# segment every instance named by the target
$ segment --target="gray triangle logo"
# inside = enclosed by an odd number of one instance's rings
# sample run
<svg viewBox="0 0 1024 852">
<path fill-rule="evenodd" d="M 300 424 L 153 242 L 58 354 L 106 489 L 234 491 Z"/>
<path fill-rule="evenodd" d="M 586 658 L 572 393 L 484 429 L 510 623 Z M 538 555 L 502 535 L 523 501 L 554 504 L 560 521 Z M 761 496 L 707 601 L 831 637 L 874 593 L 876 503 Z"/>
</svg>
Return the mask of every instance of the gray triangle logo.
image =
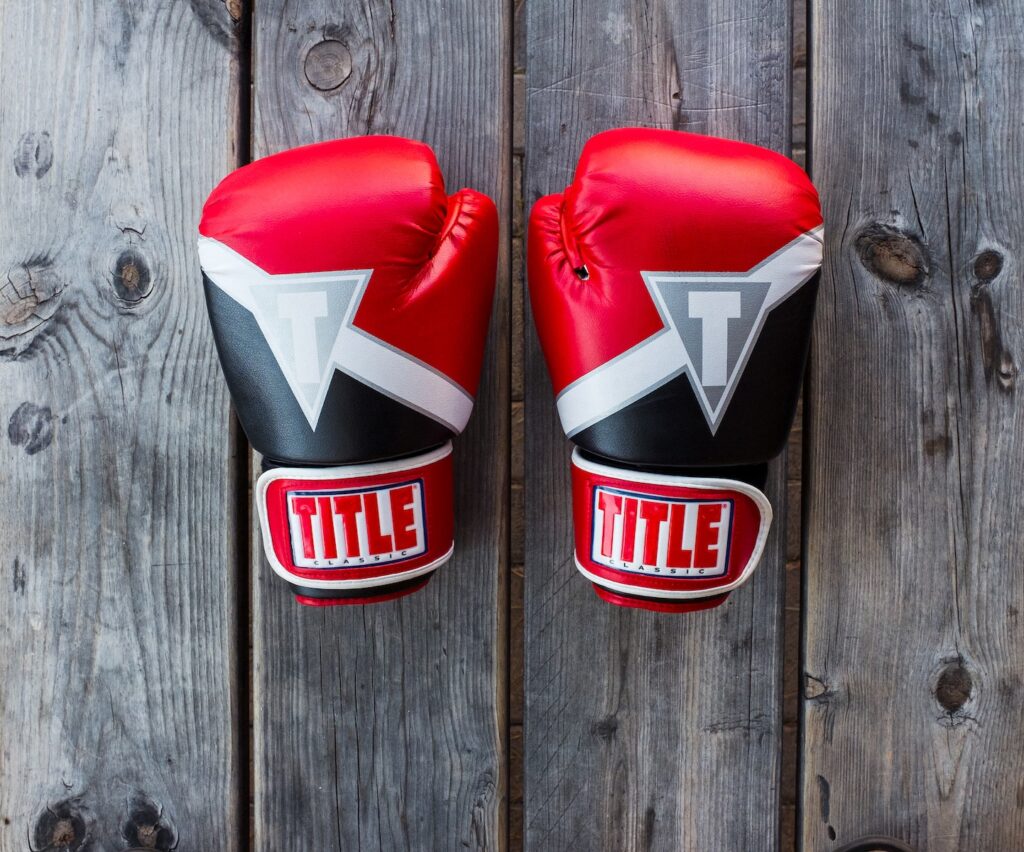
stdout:
<svg viewBox="0 0 1024 852">
<path fill-rule="evenodd" d="M 667 327 L 677 334 L 686 356 L 683 370 L 687 375 L 712 433 L 716 432 L 763 325 L 766 314 L 766 305 L 771 283 L 725 274 L 643 273 L 643 277 Z"/>
<path fill-rule="evenodd" d="M 369 278 L 369 272 L 358 271 L 334 275 L 285 279 L 278 282 L 256 282 L 249 286 L 249 294 L 254 315 L 297 401 L 303 410 L 311 427 L 315 429 L 336 366 L 333 351 L 344 327 L 350 323 Z"/>
<path fill-rule="evenodd" d="M 198 241 L 200 261 L 207 279 L 253 315 L 296 401 L 305 416 L 311 430 L 315 430 L 336 370 L 448 427 L 454 434 L 462 431 L 473 408 L 473 397 L 440 369 L 354 324 L 372 275 L 373 269 L 270 274 L 217 239 L 201 236 Z"/>
</svg>

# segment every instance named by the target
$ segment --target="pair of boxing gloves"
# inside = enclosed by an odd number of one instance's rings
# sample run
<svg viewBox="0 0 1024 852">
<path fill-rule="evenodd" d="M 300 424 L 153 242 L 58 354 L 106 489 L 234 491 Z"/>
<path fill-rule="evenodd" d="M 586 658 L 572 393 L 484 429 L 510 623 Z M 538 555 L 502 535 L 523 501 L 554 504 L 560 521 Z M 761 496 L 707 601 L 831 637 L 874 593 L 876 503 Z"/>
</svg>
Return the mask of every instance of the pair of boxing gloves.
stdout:
<svg viewBox="0 0 1024 852">
<path fill-rule="evenodd" d="M 782 450 L 792 421 L 806 354 L 822 250 L 822 220 L 816 192 L 803 171 L 779 154 L 746 144 L 672 131 L 627 128 L 595 135 L 584 148 L 571 186 L 534 204 L 528 234 L 529 295 L 563 427 L 576 446 L 571 460 L 576 564 L 603 599 L 662 612 L 713 607 L 747 579 L 761 556 L 773 514 L 763 490 L 767 462 Z M 398 597 L 421 587 L 454 551 L 452 442 L 468 422 L 478 384 L 493 294 L 498 243 L 497 215 L 491 199 L 467 188 L 448 197 L 435 157 L 427 145 L 394 137 L 364 137 L 311 145 L 261 159 L 228 175 L 204 206 L 198 248 L 216 345 L 242 428 L 264 461 L 255 496 L 267 559 L 304 605 L 364 604 Z"/>
</svg>

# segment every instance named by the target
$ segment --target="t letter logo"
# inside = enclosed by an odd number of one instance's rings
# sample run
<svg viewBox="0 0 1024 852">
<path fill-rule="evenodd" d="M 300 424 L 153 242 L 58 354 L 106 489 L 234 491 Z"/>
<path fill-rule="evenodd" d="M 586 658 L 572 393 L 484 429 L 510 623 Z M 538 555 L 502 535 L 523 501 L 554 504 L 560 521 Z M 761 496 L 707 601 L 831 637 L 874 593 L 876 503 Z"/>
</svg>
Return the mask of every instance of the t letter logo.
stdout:
<svg viewBox="0 0 1024 852">
<path fill-rule="evenodd" d="M 718 387 L 728 384 L 728 358 L 729 320 L 742 318 L 741 294 L 737 292 L 691 292 L 689 294 L 689 317 L 701 320 L 702 325 L 701 334 L 702 347 L 701 352 L 702 371 L 700 383 L 705 387 Z"/>
<path fill-rule="evenodd" d="M 293 347 L 294 373 L 297 381 L 303 383 L 317 383 L 320 378 L 320 360 L 317 348 L 317 335 L 316 320 L 328 316 L 326 292 L 321 291 L 304 293 L 290 293 L 278 295 L 277 302 L 278 315 L 283 319 L 290 322 Z"/>
<path fill-rule="evenodd" d="M 675 333 L 682 343 L 683 371 L 687 373 L 712 433 L 716 431 L 762 326 L 767 312 L 765 308 L 771 284 L 767 281 L 745 279 L 742 274 L 728 275 L 675 273 L 645 273 L 644 278 L 663 317 L 669 334 Z"/>
</svg>

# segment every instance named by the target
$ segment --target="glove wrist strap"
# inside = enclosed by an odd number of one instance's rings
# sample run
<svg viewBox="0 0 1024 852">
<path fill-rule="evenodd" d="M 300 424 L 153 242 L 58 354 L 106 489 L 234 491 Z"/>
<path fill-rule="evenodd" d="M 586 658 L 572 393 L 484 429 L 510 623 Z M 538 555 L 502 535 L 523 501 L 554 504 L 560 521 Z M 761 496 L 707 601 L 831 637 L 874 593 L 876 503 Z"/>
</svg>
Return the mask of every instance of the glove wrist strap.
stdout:
<svg viewBox="0 0 1024 852">
<path fill-rule="evenodd" d="M 573 453 L 572 470 L 576 565 L 594 583 L 599 596 L 613 603 L 662 611 L 684 611 L 707 608 L 722 602 L 727 594 L 747 580 L 761 557 L 773 517 L 769 501 L 759 489 L 737 480 L 677 476 L 634 471 L 603 464 L 584 457 L 577 448 Z"/>
<path fill-rule="evenodd" d="M 273 570 L 294 586 L 300 604 L 321 605 L 370 602 L 398 597 L 422 586 L 430 573 L 450 558 L 453 548 L 453 499 L 451 442 L 428 453 L 393 461 L 322 468 L 273 468 L 260 476 L 255 490 L 265 553 Z"/>
</svg>

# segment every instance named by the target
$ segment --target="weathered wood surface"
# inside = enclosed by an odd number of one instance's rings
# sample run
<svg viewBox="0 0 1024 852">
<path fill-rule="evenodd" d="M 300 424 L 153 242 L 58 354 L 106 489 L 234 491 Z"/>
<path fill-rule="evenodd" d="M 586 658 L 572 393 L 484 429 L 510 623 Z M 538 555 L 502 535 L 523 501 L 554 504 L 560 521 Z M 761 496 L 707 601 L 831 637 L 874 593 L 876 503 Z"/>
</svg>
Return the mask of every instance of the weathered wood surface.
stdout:
<svg viewBox="0 0 1024 852">
<path fill-rule="evenodd" d="M 889 834 L 924 850 L 1010 850 L 1024 847 L 1024 751 L 1024 624 L 1024 524 L 1019 510 L 1024 472 L 1024 422 L 1019 370 L 1024 344 L 1020 258 L 1024 237 L 1021 127 L 1024 11 L 1019 4 L 868 0 L 851 16 L 846 5 L 815 0 L 812 19 L 812 164 L 826 209 L 827 261 L 813 347 L 807 429 L 804 736 L 802 834 L 808 850 L 830 850 L 863 834 Z"/>
<path fill-rule="evenodd" d="M 456 442 L 457 553 L 424 590 L 400 601 L 363 608 L 303 609 L 270 571 L 257 548 L 254 561 L 254 846 L 260 850 L 407 849 L 501 848 L 505 845 L 508 480 L 508 253 L 503 249 L 485 376 L 468 431 Z M 362 3 L 267 1 L 255 8 L 253 156 L 325 138 L 384 132 L 423 139 L 435 147 L 450 190 L 469 185 L 493 196 L 502 214 L 502 245 L 507 247 L 510 180 L 510 9 L 505 2 L 382 0 Z"/>
<path fill-rule="evenodd" d="M 784 464 L 774 464 L 769 491 L 779 515 L 762 564 L 752 581 L 716 611 L 674 617 L 615 608 L 598 600 L 574 566 L 571 553 L 568 448 L 558 425 L 546 371 L 534 334 L 530 331 L 526 370 L 526 523 L 525 828 L 527 849 L 769 850 L 778 844 L 784 536 Z M 624 125 L 671 127 L 742 139 L 786 151 L 790 139 L 789 3 L 781 0 L 652 4 L 650 8 L 603 0 L 568 10 L 565 3 L 531 0 L 527 6 L 527 132 L 525 194 L 527 204 L 568 184 L 583 141 L 597 131 Z"/>
<path fill-rule="evenodd" d="M 244 808 L 237 711 L 235 482 L 229 403 L 213 350 L 193 245 L 204 192 L 236 164 L 238 89 L 236 27 L 223 2 L 125 4 L 117 1 L 5 3 L 0 18 L 0 418 L 0 543 L 0 850 L 168 848 L 239 850 Z"/>
</svg>

